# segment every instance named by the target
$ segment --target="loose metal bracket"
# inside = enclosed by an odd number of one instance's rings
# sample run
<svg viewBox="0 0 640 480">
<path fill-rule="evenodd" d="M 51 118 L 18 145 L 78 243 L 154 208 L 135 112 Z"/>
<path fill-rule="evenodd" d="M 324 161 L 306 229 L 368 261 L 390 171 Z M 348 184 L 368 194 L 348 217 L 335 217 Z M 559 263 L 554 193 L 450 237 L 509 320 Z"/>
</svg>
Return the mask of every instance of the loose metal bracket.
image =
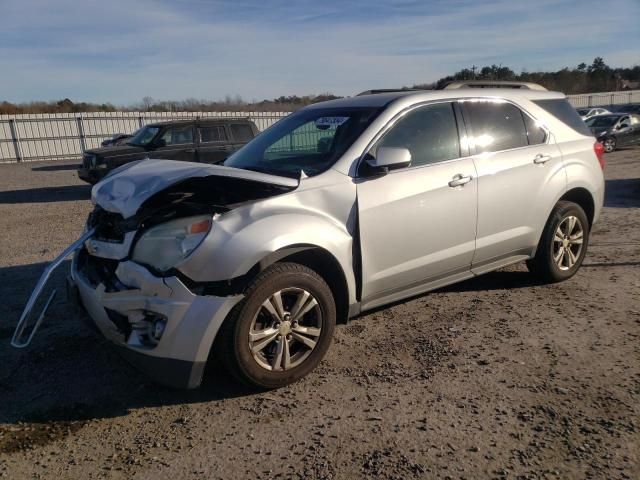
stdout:
<svg viewBox="0 0 640 480">
<path fill-rule="evenodd" d="M 57 292 L 53 290 L 26 340 L 22 340 L 29 316 L 37 300 L 49 279 L 52 273 L 67 257 L 82 247 L 85 242 L 94 234 L 95 229 L 89 229 L 82 236 L 68 247 L 46 267 L 39 280 L 28 301 L 17 325 L 11 341 L 11 345 L 16 348 L 26 348 L 31 342 L 42 323 L 45 315 Z"/>
</svg>

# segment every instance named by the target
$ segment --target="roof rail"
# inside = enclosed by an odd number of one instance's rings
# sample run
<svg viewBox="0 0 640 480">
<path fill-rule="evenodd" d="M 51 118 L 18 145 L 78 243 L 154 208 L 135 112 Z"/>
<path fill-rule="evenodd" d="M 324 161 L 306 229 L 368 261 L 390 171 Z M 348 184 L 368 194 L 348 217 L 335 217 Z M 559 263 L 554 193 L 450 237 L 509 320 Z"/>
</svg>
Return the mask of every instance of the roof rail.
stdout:
<svg viewBox="0 0 640 480">
<path fill-rule="evenodd" d="M 507 81 L 479 80 L 471 80 L 467 81 L 454 81 L 445 85 L 443 89 L 479 88 L 500 88 L 523 89 L 543 91 L 547 90 L 546 88 L 538 84 L 529 82 Z"/>
<path fill-rule="evenodd" d="M 398 88 L 394 89 L 393 88 L 389 89 L 374 89 L 361 92 L 355 96 L 361 96 L 374 94 L 389 93 L 406 92 L 419 91 L 423 91 L 426 89 L 408 88 Z"/>
</svg>

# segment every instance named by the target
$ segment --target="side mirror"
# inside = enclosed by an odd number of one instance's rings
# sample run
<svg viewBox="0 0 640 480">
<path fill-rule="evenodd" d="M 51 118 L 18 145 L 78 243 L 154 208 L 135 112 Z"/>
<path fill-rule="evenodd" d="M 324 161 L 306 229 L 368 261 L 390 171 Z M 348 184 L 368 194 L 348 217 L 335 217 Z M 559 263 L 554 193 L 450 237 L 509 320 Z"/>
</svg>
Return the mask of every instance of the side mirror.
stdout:
<svg viewBox="0 0 640 480">
<path fill-rule="evenodd" d="M 166 140 L 165 140 L 162 138 L 161 138 L 156 141 L 154 146 L 157 148 L 159 148 L 166 147 Z"/>
<path fill-rule="evenodd" d="M 627 128 L 629 128 L 629 124 L 624 123 L 624 124 L 619 125 L 617 128 L 617 130 L 621 130 Z"/>
<path fill-rule="evenodd" d="M 379 147 L 376 152 L 375 157 L 371 156 L 365 161 L 371 171 L 380 174 L 386 174 L 390 170 L 399 168 L 408 167 L 411 163 L 411 153 L 407 148 L 399 147 Z"/>
</svg>

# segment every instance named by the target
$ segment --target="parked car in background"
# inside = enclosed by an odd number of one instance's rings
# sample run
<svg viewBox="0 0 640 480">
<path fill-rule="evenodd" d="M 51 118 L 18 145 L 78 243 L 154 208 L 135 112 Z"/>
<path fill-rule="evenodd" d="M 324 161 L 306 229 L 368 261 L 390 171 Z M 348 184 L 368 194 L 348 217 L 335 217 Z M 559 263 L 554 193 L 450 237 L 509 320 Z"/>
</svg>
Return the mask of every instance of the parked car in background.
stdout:
<svg viewBox="0 0 640 480">
<path fill-rule="evenodd" d="M 97 183 L 110 171 L 127 163 L 145 158 L 164 159 L 214 164 L 220 162 L 257 135 L 258 129 L 255 123 L 247 119 L 200 119 L 174 121 L 149 124 L 140 129 L 122 145 L 115 145 L 86 151 L 83 157 L 83 162 L 77 171 L 80 178 L 91 184 Z"/>
<path fill-rule="evenodd" d="M 629 113 L 640 114 L 640 103 L 632 103 L 628 104 L 616 106 L 615 107 L 612 113 Z"/>
<path fill-rule="evenodd" d="M 128 140 L 134 136 L 137 132 L 137 131 L 132 134 L 117 133 L 106 139 L 101 142 L 101 146 L 103 147 L 119 145 L 123 145 L 127 143 Z"/>
<path fill-rule="evenodd" d="M 261 388 L 281 387 L 303 377 L 316 367 L 329 348 L 336 321 L 524 260 L 532 274 L 546 282 L 565 281 L 577 272 L 586 253 L 590 230 L 599 217 L 604 196 L 602 147 L 562 94 L 525 84 L 522 88 L 471 88 L 455 85 L 446 90 L 386 92 L 319 103 L 303 108 L 270 127 L 218 166 L 150 159 L 121 168 L 94 187 L 91 197 L 96 207 L 88 219 L 84 235 L 62 255 L 75 251 L 68 286 L 71 298 L 78 299 L 103 333 L 128 359 L 160 383 L 189 388 L 199 386 L 208 360 L 225 365 L 239 380 Z M 182 145 L 196 132 L 195 150 L 214 137 L 213 124 L 151 126 L 137 134 L 134 145 L 166 139 L 153 153 L 153 157 L 170 139 Z"/>
<path fill-rule="evenodd" d="M 621 113 L 611 113 L 611 114 L 594 117 L 587 121 L 587 124 L 598 141 L 603 144 L 606 152 L 612 152 L 617 148 L 638 145 L 640 144 L 640 115 Z"/>
<path fill-rule="evenodd" d="M 578 113 L 581 117 L 584 122 L 591 118 L 595 116 L 611 113 L 608 110 L 600 107 L 595 108 L 580 108 L 576 109 Z"/>
</svg>

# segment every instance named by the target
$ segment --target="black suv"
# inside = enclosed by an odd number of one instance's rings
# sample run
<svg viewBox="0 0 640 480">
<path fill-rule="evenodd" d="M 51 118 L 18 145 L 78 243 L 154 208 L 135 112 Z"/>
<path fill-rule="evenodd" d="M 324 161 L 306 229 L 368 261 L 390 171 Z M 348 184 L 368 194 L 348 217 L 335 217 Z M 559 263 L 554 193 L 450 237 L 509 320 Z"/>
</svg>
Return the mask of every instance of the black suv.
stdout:
<svg viewBox="0 0 640 480">
<path fill-rule="evenodd" d="M 94 149 L 86 151 L 83 157 L 83 162 L 78 171 L 79 178 L 91 184 L 97 183 L 110 171 L 126 163 L 147 158 L 177 160 L 208 163 L 220 163 L 232 153 L 257 135 L 258 129 L 252 121 L 244 119 L 197 119 L 148 124 L 136 132 L 125 144 Z"/>
</svg>

